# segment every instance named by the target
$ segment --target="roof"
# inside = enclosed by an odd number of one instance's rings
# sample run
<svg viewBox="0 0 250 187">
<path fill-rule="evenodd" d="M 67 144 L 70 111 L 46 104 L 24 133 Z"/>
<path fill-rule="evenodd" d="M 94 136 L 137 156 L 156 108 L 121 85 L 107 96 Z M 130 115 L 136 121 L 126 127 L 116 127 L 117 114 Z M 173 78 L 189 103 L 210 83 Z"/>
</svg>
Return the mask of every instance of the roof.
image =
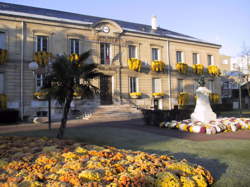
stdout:
<svg viewBox="0 0 250 187">
<path fill-rule="evenodd" d="M 17 16 L 30 17 L 50 20 L 65 21 L 65 20 L 72 21 L 72 23 L 79 23 L 83 24 L 90 25 L 94 24 L 106 18 L 99 17 L 79 14 L 61 11 L 42 8 L 13 4 L 0 2 L 0 14 L 16 15 Z M 214 45 L 218 47 L 221 47 L 221 45 L 216 44 L 204 41 L 200 39 L 190 36 L 158 27 L 156 31 L 151 29 L 151 26 L 149 25 L 142 24 L 124 21 L 113 19 L 107 19 L 110 20 L 114 21 L 117 23 L 126 31 L 139 33 L 153 35 L 162 37 L 173 38 L 190 41 L 207 44 Z"/>
</svg>

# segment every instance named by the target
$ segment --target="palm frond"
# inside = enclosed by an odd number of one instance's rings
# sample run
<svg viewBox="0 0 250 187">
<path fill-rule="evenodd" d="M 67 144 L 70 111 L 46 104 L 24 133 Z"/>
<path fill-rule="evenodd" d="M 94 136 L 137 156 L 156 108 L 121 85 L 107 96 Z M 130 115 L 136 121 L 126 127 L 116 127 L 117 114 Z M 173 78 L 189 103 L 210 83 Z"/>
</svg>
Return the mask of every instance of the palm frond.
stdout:
<svg viewBox="0 0 250 187">
<path fill-rule="evenodd" d="M 79 56 L 79 60 L 78 61 L 79 63 L 83 63 L 85 61 L 89 58 L 91 54 L 91 50 L 87 51 L 83 53 Z"/>
</svg>

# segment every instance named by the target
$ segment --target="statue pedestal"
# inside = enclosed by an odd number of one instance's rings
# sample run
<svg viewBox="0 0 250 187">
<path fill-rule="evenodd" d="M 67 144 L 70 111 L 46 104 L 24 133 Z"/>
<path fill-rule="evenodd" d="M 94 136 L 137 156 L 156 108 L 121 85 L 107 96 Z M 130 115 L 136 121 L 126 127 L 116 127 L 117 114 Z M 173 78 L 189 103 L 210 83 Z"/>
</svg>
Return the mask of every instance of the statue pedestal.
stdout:
<svg viewBox="0 0 250 187">
<path fill-rule="evenodd" d="M 209 94 L 212 92 L 205 87 L 199 87 L 196 91 L 196 95 L 197 97 L 195 109 L 193 113 L 191 115 L 191 120 L 194 121 L 209 122 L 207 121 L 215 120 L 217 117 L 215 113 L 212 110 L 209 100 Z"/>
</svg>

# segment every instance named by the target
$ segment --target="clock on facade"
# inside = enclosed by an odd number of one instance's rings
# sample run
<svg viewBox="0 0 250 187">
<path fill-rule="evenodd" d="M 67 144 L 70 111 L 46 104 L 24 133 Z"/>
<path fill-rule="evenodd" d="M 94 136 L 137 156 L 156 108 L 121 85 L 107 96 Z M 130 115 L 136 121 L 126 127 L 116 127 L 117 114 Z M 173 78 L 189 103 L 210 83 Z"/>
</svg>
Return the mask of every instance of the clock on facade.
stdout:
<svg viewBox="0 0 250 187">
<path fill-rule="evenodd" d="M 102 32 L 108 33 L 110 30 L 108 26 L 104 26 L 102 30 L 104 31 Z"/>
</svg>

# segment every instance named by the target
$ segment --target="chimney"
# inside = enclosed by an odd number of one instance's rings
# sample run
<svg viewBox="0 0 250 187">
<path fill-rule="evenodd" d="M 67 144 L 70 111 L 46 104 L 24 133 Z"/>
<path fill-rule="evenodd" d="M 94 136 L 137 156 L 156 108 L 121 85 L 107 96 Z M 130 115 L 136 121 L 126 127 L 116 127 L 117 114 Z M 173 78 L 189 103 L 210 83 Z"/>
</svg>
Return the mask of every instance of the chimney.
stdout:
<svg viewBox="0 0 250 187">
<path fill-rule="evenodd" d="M 156 16 L 152 16 L 151 21 L 151 25 L 153 30 L 157 30 L 157 17 Z"/>
</svg>

